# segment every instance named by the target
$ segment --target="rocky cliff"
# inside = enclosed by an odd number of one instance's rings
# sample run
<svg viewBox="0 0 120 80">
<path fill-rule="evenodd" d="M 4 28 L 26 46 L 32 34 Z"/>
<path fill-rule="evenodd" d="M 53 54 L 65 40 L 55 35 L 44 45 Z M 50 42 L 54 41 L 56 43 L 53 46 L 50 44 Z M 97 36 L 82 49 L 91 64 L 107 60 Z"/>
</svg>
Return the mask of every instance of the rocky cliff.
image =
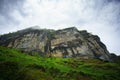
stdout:
<svg viewBox="0 0 120 80">
<path fill-rule="evenodd" d="M 0 45 L 3 46 L 20 49 L 21 50 L 27 52 L 31 55 L 40 54 L 38 55 L 46 56 L 63 57 L 74 57 L 87 59 L 91 58 L 95 58 L 105 60 L 110 61 L 110 55 L 105 45 L 101 42 L 99 37 L 97 35 L 93 35 L 89 33 L 85 30 L 81 31 L 78 30 L 74 27 L 70 27 L 72 28 L 68 28 L 60 30 L 56 30 L 40 29 L 36 29 L 30 28 L 23 30 L 12 33 L 7 34 L 3 35 L 0 36 Z"/>
</svg>

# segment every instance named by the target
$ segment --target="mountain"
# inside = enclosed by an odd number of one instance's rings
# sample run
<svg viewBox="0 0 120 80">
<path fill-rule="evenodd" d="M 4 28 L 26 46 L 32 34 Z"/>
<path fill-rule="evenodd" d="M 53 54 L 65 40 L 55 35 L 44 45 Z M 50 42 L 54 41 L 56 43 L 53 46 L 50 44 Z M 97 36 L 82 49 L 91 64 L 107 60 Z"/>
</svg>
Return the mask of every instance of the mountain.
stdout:
<svg viewBox="0 0 120 80">
<path fill-rule="evenodd" d="M 2 46 L 19 49 L 25 52 L 27 52 L 31 55 L 38 55 L 51 57 L 73 57 L 87 59 L 94 59 L 92 58 L 100 59 L 106 61 L 111 61 L 110 56 L 110 54 L 107 49 L 105 45 L 101 42 L 99 37 L 97 35 L 93 35 L 85 30 L 79 31 L 77 28 L 73 27 L 68 28 L 59 30 L 41 29 L 36 28 L 32 27 L 33 28 L 30 28 L 22 30 L 16 32 L 3 35 L 0 36 L 0 46 Z"/>
</svg>

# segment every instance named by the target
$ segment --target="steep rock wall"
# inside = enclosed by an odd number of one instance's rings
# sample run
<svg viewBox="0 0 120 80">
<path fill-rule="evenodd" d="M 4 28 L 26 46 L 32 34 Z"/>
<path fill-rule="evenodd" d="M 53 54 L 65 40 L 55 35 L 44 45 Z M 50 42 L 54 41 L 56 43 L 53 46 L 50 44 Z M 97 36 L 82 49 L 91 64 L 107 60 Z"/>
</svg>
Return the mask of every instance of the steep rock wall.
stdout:
<svg viewBox="0 0 120 80">
<path fill-rule="evenodd" d="M 17 32 L 13 34 L 13 33 L 5 35 L 0 36 L 0 45 L 8 47 L 20 49 L 24 51 L 28 52 L 32 55 L 33 55 L 37 52 L 40 55 L 48 56 L 61 57 L 75 57 L 87 59 L 92 58 L 96 58 L 104 60 L 106 60 L 110 61 L 110 55 L 105 45 L 101 42 L 99 37 L 97 35 L 93 35 L 84 30 L 85 31 L 80 31 L 75 28 L 76 27 L 70 27 L 72 28 L 68 28 L 60 30 L 54 31 L 56 30 L 49 30 L 41 29 L 41 30 L 29 28 L 29 29 L 22 30 Z"/>
</svg>

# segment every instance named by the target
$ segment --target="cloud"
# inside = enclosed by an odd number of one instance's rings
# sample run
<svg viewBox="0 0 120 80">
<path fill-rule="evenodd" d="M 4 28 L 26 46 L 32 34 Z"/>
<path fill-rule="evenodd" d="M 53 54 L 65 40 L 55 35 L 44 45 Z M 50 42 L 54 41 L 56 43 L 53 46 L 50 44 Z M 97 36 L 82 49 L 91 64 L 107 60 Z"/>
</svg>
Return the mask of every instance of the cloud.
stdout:
<svg viewBox="0 0 120 80">
<path fill-rule="evenodd" d="M 85 24 L 80 28 L 85 29 L 94 33 L 95 34 L 99 35 L 100 36 L 102 41 L 106 44 L 109 51 L 112 52 L 119 54 L 120 54 L 120 49 L 119 51 L 120 46 L 120 42 L 119 44 L 120 39 L 119 37 L 120 31 L 119 26 L 120 28 L 120 3 L 116 2 L 117 1 L 114 1 L 110 2 L 106 2 L 108 3 L 104 6 L 102 6 L 102 7 L 99 11 L 99 13 L 97 13 L 97 16 L 95 20 L 91 21 L 88 22 L 90 23 Z"/>
<path fill-rule="evenodd" d="M 94 34 L 95 34 L 99 35 L 102 41 L 106 44 L 109 51 L 112 52 L 119 54 L 120 54 L 120 49 L 119 51 L 120 46 L 120 42 L 119 44 L 120 38 L 119 39 L 120 29 L 120 1 L 118 0 L 75 0 L 10 0 L 12 1 L 6 0 L 0 0 L 0 33 L 4 33 L 26 28 L 32 26 L 38 25 L 42 28 L 59 29 L 67 27 L 75 26 L 79 29 L 85 29 Z"/>
<path fill-rule="evenodd" d="M 13 18 L 13 14 L 14 10 L 17 10 L 19 14 L 21 14 L 22 17 L 24 14 L 24 12 L 22 10 L 22 4 L 24 3 L 23 0 L 0 0 L 0 30 L 1 28 L 0 33 L 5 33 L 11 31 L 15 31 L 17 28 L 13 26 L 17 26 L 15 25 L 19 22 L 16 20 L 17 16 L 14 16 Z"/>
</svg>

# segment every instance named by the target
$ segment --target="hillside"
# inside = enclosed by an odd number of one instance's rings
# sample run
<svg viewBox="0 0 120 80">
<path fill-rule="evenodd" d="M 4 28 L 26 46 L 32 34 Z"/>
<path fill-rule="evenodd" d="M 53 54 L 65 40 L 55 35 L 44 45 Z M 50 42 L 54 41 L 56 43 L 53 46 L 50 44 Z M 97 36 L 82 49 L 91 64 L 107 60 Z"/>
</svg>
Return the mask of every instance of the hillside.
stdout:
<svg viewBox="0 0 120 80">
<path fill-rule="evenodd" d="M 104 43 L 102 43 L 99 37 L 100 36 L 94 35 L 90 33 L 85 30 L 81 30 L 81 31 L 74 27 L 71 27 L 59 30 L 41 29 L 37 29 L 33 27 L 31 28 L 30 28 L 22 30 L 16 32 L 3 35 L 0 36 L 0 46 L 2 46 L 19 49 L 30 54 L 31 55 L 36 55 L 36 54 L 41 56 L 54 57 L 73 58 L 73 57 L 77 58 L 90 59 L 100 59 L 106 61 L 112 61 L 111 58 L 110 54 L 106 47 Z"/>
<path fill-rule="evenodd" d="M 49 58 L 37 56 L 31 56 L 25 53 L 22 53 L 22 51 L 14 49 L 2 47 L 0 47 L 0 80 L 120 80 L 120 65 L 113 63 L 109 62 L 105 62 L 95 59 L 88 59 L 90 60 L 75 58 L 57 58 L 53 57 Z"/>
</svg>

